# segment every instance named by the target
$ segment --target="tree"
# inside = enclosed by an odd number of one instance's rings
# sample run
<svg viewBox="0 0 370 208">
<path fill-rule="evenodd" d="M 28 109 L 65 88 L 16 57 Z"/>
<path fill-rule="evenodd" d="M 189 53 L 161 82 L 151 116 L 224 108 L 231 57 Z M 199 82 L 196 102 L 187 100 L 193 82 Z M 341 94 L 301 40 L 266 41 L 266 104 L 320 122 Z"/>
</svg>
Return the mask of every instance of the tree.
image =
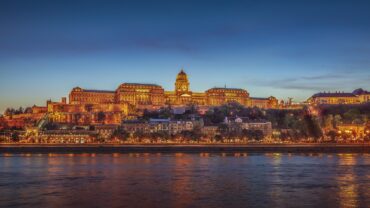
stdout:
<svg viewBox="0 0 370 208">
<path fill-rule="evenodd" d="M 343 116 L 346 121 L 350 123 L 354 121 L 356 119 L 361 119 L 361 111 L 360 113 L 359 109 L 355 108 L 357 109 L 351 109 L 344 113 Z"/>
<path fill-rule="evenodd" d="M 215 135 L 214 139 L 218 142 L 222 141 L 222 136 L 217 134 L 218 135 Z"/>
<path fill-rule="evenodd" d="M 200 126 L 195 126 L 193 130 L 191 131 L 192 135 L 192 137 L 191 137 L 193 141 L 198 141 L 199 143 L 199 139 L 200 139 L 202 135 Z"/>
<path fill-rule="evenodd" d="M 336 131 L 332 130 L 328 132 L 327 135 L 328 136 L 330 137 L 331 141 L 335 141 L 335 140 L 338 135 Z"/>
<path fill-rule="evenodd" d="M 315 137 L 313 138 L 317 139 L 322 136 L 322 131 L 319 125 L 317 118 L 312 116 L 308 114 L 307 113 L 304 117 L 305 124 L 306 128 L 306 130 L 310 136 Z"/>
<path fill-rule="evenodd" d="M 32 112 L 32 108 L 31 107 L 27 107 L 24 111 L 24 113 L 31 114 Z"/>
<path fill-rule="evenodd" d="M 22 114 L 24 111 L 23 107 L 19 107 L 17 111 L 16 109 L 16 114 Z"/>
<path fill-rule="evenodd" d="M 139 130 L 138 130 L 133 133 L 133 137 L 137 138 L 140 143 L 141 139 L 145 136 L 145 133 L 143 131 Z"/>
<path fill-rule="evenodd" d="M 219 125 L 218 128 L 218 132 L 219 132 L 221 136 L 227 136 L 228 134 L 229 129 L 227 124 L 223 124 L 223 123 Z"/>
<path fill-rule="evenodd" d="M 5 116 L 12 116 L 14 113 L 14 109 L 12 108 L 7 108 L 4 113 Z"/>
<path fill-rule="evenodd" d="M 262 140 L 264 137 L 264 135 L 262 131 L 260 130 L 255 130 L 255 139 L 258 141 Z"/>
<path fill-rule="evenodd" d="M 337 114 L 337 115 L 334 116 L 333 121 L 333 127 L 336 128 L 338 124 L 339 125 L 342 121 L 342 117 L 341 116 Z"/>
<path fill-rule="evenodd" d="M 129 135 L 129 133 L 123 129 L 122 128 L 118 128 L 113 132 L 112 136 L 117 138 L 118 139 L 122 141 L 126 141 L 128 139 Z"/>
<path fill-rule="evenodd" d="M 329 115 L 324 117 L 323 127 L 329 129 L 333 129 L 334 118 L 332 114 Z"/>
<path fill-rule="evenodd" d="M 13 132 L 11 136 L 11 138 L 12 142 L 19 142 L 19 133 L 17 132 Z"/>
<path fill-rule="evenodd" d="M 242 135 L 248 138 L 248 140 L 254 140 L 252 139 L 259 141 L 263 139 L 264 137 L 264 135 L 262 131 L 260 130 L 253 130 L 249 129 L 245 129 L 242 131 Z"/>
</svg>

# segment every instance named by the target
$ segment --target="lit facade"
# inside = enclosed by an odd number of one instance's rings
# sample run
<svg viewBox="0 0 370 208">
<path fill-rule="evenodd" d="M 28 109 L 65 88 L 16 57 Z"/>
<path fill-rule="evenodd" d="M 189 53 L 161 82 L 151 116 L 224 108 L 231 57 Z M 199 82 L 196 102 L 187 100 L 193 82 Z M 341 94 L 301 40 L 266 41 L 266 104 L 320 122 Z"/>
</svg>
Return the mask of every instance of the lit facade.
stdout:
<svg viewBox="0 0 370 208">
<path fill-rule="evenodd" d="M 164 90 L 161 86 L 153 84 L 126 83 L 122 84 L 121 84 L 115 92 L 115 103 L 128 103 L 135 106 L 163 106 L 164 104 Z"/>
<path fill-rule="evenodd" d="M 357 89 L 352 92 L 353 93 L 339 92 L 323 92 L 317 93 L 310 97 L 307 101 L 310 104 L 330 104 L 328 105 L 337 104 L 357 104 L 366 103 L 370 102 L 370 92 L 366 91 L 362 89 Z"/>
<path fill-rule="evenodd" d="M 264 109 L 277 108 L 279 103 L 277 99 L 275 97 L 271 96 L 267 98 L 251 98 L 251 107 L 263 108 Z"/>
<path fill-rule="evenodd" d="M 74 87 L 76 88 L 73 88 L 69 96 L 69 103 L 72 104 L 97 104 L 114 103 L 115 101 L 115 95 L 116 97 L 115 91 L 95 90 L 89 90 L 83 89 L 79 87 Z"/>
<path fill-rule="evenodd" d="M 48 121 L 60 123 L 87 124 L 120 124 L 122 120 L 129 118 L 134 118 L 141 113 L 135 110 L 142 109 L 154 110 L 166 106 L 170 106 L 183 108 L 187 105 L 192 104 L 196 105 L 201 109 L 209 109 L 209 107 L 218 106 L 232 102 L 236 102 L 246 107 L 277 108 L 278 104 L 276 98 L 272 97 L 266 98 L 251 98 L 247 90 L 236 88 L 213 88 L 209 89 L 204 92 L 195 92 L 191 91 L 188 76 L 182 69 L 177 75 L 173 91 L 165 91 L 162 86 L 154 84 L 132 83 L 122 83 L 115 91 L 103 90 L 93 90 L 76 87 L 72 89 L 69 95 L 69 103 L 64 96 L 59 102 L 48 101 L 45 107 L 35 106 L 31 108 L 32 113 L 28 114 L 24 114 L 10 118 L 5 118 L 8 122 L 9 126 L 24 126 L 24 120 L 29 118 L 43 121 L 40 123 L 47 123 Z M 362 99 L 369 99 L 365 97 Z"/>
<path fill-rule="evenodd" d="M 161 107 L 166 105 L 177 106 L 184 106 L 189 104 L 193 104 L 203 106 L 217 106 L 232 102 L 237 102 L 242 105 L 247 106 L 253 106 L 265 108 L 275 108 L 279 106 L 276 98 L 272 97 L 261 99 L 250 98 L 248 93 L 245 89 L 231 88 L 212 88 L 203 92 L 193 92 L 190 88 L 190 83 L 187 75 L 182 69 L 178 74 L 174 86 L 174 91 L 165 91 L 161 86 L 154 84 L 128 83 L 124 83 L 119 86 L 116 91 L 88 90 L 77 87 L 72 90 L 70 94 L 70 104 L 105 104 L 109 103 L 122 104 L 126 103 L 140 109 L 148 108 L 148 109 Z"/>
</svg>

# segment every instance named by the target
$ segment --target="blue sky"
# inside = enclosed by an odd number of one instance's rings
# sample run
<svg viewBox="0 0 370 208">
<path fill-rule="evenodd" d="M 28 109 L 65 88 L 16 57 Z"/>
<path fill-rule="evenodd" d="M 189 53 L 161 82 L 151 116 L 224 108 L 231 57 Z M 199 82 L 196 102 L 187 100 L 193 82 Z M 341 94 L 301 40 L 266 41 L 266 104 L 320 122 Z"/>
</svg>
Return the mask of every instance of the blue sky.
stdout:
<svg viewBox="0 0 370 208">
<path fill-rule="evenodd" d="M 237 87 L 247 89 L 251 96 L 260 97 L 273 95 L 281 99 L 292 97 L 297 101 L 303 101 L 317 91 L 350 91 L 360 87 L 370 90 L 370 1 L 296 1 L 191 1 L 92 1 L 37 1 L 0 0 L 0 112 L 9 106 L 18 107 L 44 104 L 46 100 L 50 98 L 55 100 L 67 95 L 72 87 L 77 86 L 85 88 L 115 90 L 121 82 L 139 82 L 160 84 L 167 90 L 172 90 L 177 72 L 183 67 L 190 77 L 192 91 L 204 91 L 209 88 L 219 86 Z"/>
</svg>

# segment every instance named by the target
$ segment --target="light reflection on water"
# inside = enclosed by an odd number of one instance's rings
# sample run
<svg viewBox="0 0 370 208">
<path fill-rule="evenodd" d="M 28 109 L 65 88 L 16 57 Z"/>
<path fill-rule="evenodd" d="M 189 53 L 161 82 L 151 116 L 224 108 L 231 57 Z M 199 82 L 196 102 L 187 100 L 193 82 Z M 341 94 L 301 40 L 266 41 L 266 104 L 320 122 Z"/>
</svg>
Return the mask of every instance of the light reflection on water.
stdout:
<svg viewBox="0 0 370 208">
<path fill-rule="evenodd" d="M 128 153 L 98 154 L 92 153 L 72 154 L 0 154 L 0 207 L 8 206 L 45 207 L 63 207 L 72 206 L 87 207 L 91 205 L 99 207 L 120 207 L 124 206 L 139 207 L 275 207 L 368 207 L 370 203 L 370 154 L 299 154 L 285 153 L 247 154 L 246 152 L 230 153 L 209 153 L 205 152 L 198 154 L 174 153 Z"/>
</svg>

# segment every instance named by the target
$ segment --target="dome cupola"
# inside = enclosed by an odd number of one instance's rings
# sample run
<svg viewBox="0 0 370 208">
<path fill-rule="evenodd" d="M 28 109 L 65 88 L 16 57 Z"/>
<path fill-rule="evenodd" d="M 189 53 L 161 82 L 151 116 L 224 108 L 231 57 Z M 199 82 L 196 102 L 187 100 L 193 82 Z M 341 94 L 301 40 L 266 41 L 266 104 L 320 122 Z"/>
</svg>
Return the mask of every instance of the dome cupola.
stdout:
<svg viewBox="0 0 370 208">
<path fill-rule="evenodd" d="M 187 75 L 182 68 L 181 71 L 178 73 L 175 84 L 175 90 L 176 94 L 180 94 L 179 95 L 183 94 L 188 93 L 190 89 L 189 88 L 190 83 L 189 83 Z"/>
</svg>

